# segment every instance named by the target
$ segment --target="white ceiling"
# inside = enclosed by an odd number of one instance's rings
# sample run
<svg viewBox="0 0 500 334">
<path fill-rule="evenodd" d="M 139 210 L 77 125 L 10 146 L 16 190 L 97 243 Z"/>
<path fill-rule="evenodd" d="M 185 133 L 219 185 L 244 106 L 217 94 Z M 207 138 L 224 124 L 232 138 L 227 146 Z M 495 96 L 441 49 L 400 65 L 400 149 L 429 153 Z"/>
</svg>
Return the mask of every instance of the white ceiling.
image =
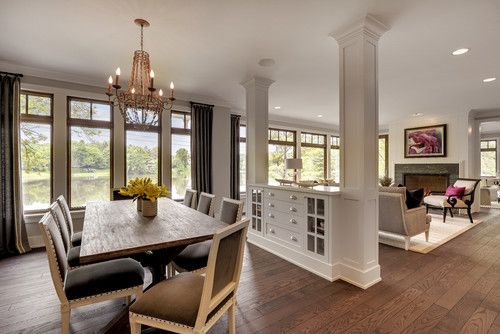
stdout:
<svg viewBox="0 0 500 334">
<path fill-rule="evenodd" d="M 278 1 L 254 0 L 250 1 L 220 0 L 119 1 L 75 0 L 16 1 L 0 0 L 0 61 L 48 71 L 55 78 L 105 86 L 107 78 L 118 65 L 126 75 L 130 70 L 133 50 L 138 48 L 138 27 L 131 22 L 139 17 L 149 20 L 152 26 L 145 30 L 145 48 L 151 55 L 152 65 L 156 73 L 155 82 L 166 87 L 171 80 L 175 81 L 177 91 L 186 96 L 203 96 L 244 110 L 244 90 L 238 83 L 254 74 L 275 79 L 270 91 L 270 112 L 276 116 L 338 124 L 338 46 L 330 33 L 369 13 L 392 28 L 381 38 L 379 46 L 380 69 L 380 123 L 384 124 L 407 117 L 416 112 L 427 114 L 463 113 L 471 109 L 500 107 L 500 79 L 487 85 L 482 83 L 482 78 L 500 75 L 500 1 L 462 0 L 390 0 L 385 1 L 337 0 L 321 1 L 285 0 Z M 274 58 L 277 64 L 269 69 L 256 64 L 262 58 Z M 460 47 L 468 47 L 472 50 L 464 56 L 452 57 L 449 52 Z M 281 105 L 281 111 L 275 111 L 272 106 Z M 320 120 L 315 117 L 319 114 L 325 115 Z"/>
</svg>

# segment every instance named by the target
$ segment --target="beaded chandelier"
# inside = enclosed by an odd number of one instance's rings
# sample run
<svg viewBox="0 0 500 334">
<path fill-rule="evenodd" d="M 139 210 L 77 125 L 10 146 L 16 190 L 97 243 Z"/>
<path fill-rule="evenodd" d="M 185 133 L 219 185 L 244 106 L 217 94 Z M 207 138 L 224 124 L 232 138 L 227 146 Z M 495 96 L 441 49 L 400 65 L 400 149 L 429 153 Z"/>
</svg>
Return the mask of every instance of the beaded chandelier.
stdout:
<svg viewBox="0 0 500 334">
<path fill-rule="evenodd" d="M 170 84 L 170 95 L 168 98 L 164 97 L 162 89 L 157 90 L 154 86 L 154 72 L 151 68 L 149 54 L 143 50 L 143 29 L 150 26 L 149 22 L 143 19 L 137 19 L 133 22 L 140 26 L 141 31 L 140 36 L 140 50 L 136 50 L 134 54 L 131 74 L 126 91 L 121 89 L 119 82 L 119 78 L 121 73 L 120 68 L 117 68 L 114 83 L 111 75 L 108 79 L 108 88 L 106 92 L 111 103 L 119 108 L 120 112 L 127 123 L 140 127 L 145 127 L 151 125 L 158 125 L 163 110 L 171 110 L 175 100 L 174 95 L 174 85 L 172 81 Z M 114 94 L 112 89 L 114 87 Z"/>
</svg>

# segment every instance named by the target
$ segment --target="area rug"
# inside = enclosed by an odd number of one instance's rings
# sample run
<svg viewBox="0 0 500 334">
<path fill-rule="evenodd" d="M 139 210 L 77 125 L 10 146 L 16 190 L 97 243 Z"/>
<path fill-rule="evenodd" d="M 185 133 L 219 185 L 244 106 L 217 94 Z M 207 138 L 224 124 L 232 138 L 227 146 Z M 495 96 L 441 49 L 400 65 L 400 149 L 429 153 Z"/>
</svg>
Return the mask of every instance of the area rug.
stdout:
<svg viewBox="0 0 500 334">
<path fill-rule="evenodd" d="M 411 238 L 409 250 L 415 252 L 426 254 L 449 241 L 468 230 L 476 226 L 484 221 L 484 219 L 473 219 L 474 223 L 472 225 L 467 216 L 456 216 L 452 218 L 448 216 L 445 223 L 442 222 L 442 215 L 434 214 L 430 214 L 432 218 L 430 225 L 429 239 L 428 243 L 425 239 L 425 234 L 423 233 Z M 384 232 L 379 232 L 379 242 L 391 246 L 404 249 L 405 244 L 404 237 Z"/>
<path fill-rule="evenodd" d="M 500 203 L 497 202 L 497 201 L 493 201 L 492 200 L 491 205 L 481 205 L 481 207 L 488 208 L 496 209 L 500 209 Z"/>
</svg>

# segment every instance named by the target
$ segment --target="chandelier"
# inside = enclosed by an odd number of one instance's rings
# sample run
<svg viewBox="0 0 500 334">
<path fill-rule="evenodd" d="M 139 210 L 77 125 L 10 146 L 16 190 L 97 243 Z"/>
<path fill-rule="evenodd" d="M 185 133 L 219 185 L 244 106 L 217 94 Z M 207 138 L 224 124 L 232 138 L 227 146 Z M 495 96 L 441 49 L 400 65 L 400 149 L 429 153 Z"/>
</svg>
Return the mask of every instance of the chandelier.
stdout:
<svg viewBox="0 0 500 334">
<path fill-rule="evenodd" d="M 111 75 L 108 79 L 108 87 L 106 93 L 110 102 L 119 108 L 120 112 L 124 118 L 126 123 L 131 124 L 137 127 L 145 127 L 151 125 L 158 125 L 163 110 L 171 110 L 175 100 L 174 95 L 174 85 L 172 81 L 170 84 L 170 96 L 166 99 L 162 89 L 157 90 L 154 86 L 154 72 L 151 68 L 149 54 L 143 50 L 143 29 L 150 26 L 149 22 L 143 19 L 137 19 L 133 22 L 140 26 L 141 31 L 140 36 L 140 50 L 136 50 L 134 54 L 131 74 L 126 91 L 121 89 L 119 79 L 121 72 L 120 67 L 117 68 L 114 83 Z M 114 94 L 112 89 L 114 87 Z"/>
</svg>

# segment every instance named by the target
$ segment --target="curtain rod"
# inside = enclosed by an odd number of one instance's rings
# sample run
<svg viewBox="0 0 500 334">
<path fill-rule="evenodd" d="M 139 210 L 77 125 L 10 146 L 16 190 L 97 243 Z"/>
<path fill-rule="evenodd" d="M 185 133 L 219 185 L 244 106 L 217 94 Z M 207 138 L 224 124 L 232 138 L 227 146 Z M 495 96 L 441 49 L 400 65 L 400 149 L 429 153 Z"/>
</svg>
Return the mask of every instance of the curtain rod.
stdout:
<svg viewBox="0 0 500 334">
<path fill-rule="evenodd" d="M 23 74 L 18 73 L 14 73 L 2 71 L 0 71 L 0 74 L 12 75 L 14 76 L 23 77 Z"/>
</svg>

